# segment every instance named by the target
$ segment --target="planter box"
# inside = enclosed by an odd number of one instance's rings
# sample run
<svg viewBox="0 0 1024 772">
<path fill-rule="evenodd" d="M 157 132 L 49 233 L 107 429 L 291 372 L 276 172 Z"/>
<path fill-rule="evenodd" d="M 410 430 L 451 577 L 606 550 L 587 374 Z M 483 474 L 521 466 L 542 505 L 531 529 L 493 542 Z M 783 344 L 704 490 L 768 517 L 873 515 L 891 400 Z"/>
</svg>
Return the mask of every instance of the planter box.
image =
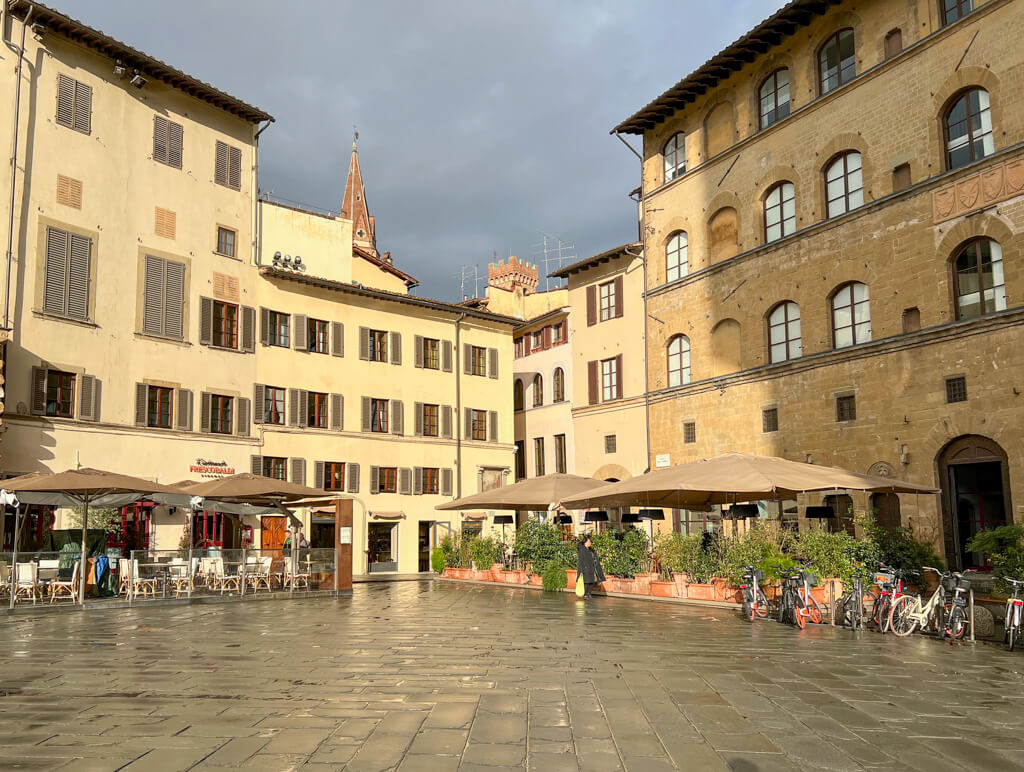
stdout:
<svg viewBox="0 0 1024 772">
<path fill-rule="evenodd" d="M 685 598 L 687 597 L 687 587 L 689 584 L 689 580 L 688 576 L 685 572 L 681 572 L 673 575 L 673 581 L 676 586 L 676 597 Z"/>
<path fill-rule="evenodd" d="M 491 581 L 498 583 L 502 582 L 502 575 L 504 571 L 504 565 L 501 563 L 495 563 L 490 567 Z"/>
<path fill-rule="evenodd" d="M 522 570 L 512 570 L 510 571 L 504 571 L 503 576 L 504 582 L 508 584 L 526 584 L 528 580 L 527 572 Z"/>
<path fill-rule="evenodd" d="M 444 578 L 457 578 L 455 573 L 456 569 L 449 567 L 445 567 L 441 575 Z"/>
<path fill-rule="evenodd" d="M 473 579 L 484 582 L 489 582 L 493 581 L 492 576 L 490 569 L 473 569 Z"/>
<path fill-rule="evenodd" d="M 622 578 L 611 576 L 606 576 L 605 580 L 597 585 L 596 588 L 608 593 L 617 593 L 622 592 Z"/>
<path fill-rule="evenodd" d="M 820 585 L 815 587 L 811 588 L 812 597 L 820 604 L 825 605 L 835 601 L 841 600 L 843 596 L 843 588 L 842 583 L 838 578 L 823 579 Z M 832 589 L 830 594 L 830 585 Z"/>
<path fill-rule="evenodd" d="M 542 576 L 538 574 L 531 574 L 530 577 L 530 585 L 532 586 L 543 587 Z"/>
<path fill-rule="evenodd" d="M 654 580 L 649 582 L 650 590 L 650 594 L 655 597 L 678 597 L 677 592 L 677 584 L 673 581 L 664 581 Z"/>
<path fill-rule="evenodd" d="M 642 595 L 647 595 L 651 594 L 651 587 L 652 581 L 656 581 L 658 578 L 657 574 L 644 573 L 640 574 L 637 574 L 634 579 L 636 593 Z"/>
<path fill-rule="evenodd" d="M 715 588 L 713 584 L 688 583 L 686 590 L 686 598 L 694 600 L 715 600 Z"/>
<path fill-rule="evenodd" d="M 577 577 L 577 571 L 572 569 L 566 569 L 566 572 L 568 584 L 568 588 L 571 590 L 575 588 Z"/>
</svg>

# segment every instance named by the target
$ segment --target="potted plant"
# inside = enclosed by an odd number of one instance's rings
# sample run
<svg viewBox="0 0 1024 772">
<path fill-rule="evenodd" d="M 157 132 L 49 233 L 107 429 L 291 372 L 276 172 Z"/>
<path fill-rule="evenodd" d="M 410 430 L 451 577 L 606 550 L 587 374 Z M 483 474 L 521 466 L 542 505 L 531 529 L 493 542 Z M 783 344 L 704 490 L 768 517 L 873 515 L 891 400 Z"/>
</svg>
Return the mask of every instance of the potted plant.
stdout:
<svg viewBox="0 0 1024 772">
<path fill-rule="evenodd" d="M 655 597 L 678 597 L 677 585 L 673 579 L 671 572 L 668 568 L 663 567 L 657 579 L 650 580 L 650 594 Z"/>
</svg>

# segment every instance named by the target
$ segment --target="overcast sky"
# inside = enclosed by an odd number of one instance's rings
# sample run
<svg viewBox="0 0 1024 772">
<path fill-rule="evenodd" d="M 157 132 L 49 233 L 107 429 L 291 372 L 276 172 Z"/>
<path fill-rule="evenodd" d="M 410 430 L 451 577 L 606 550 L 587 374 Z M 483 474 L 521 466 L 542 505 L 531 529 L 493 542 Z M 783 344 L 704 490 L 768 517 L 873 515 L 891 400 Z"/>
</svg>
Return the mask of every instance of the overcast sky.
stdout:
<svg viewBox="0 0 1024 772">
<path fill-rule="evenodd" d="M 261 136 L 261 188 L 285 199 L 338 212 L 344 190 L 354 123 L 360 132 L 359 152 L 371 214 L 376 216 L 378 248 L 392 252 L 396 265 L 420 279 L 419 295 L 458 301 L 460 266 L 476 264 L 484 277 L 493 253 L 538 259 L 542 232 L 565 240 L 579 259 L 636 238 L 635 207 L 627 195 L 639 182 L 638 160 L 608 131 L 780 7 L 784 0 L 590 0 L 372 0 L 358 3 L 345 0 L 176 0 L 160 3 L 135 0 L 50 0 L 46 3 L 275 115 L 276 123 Z"/>
</svg>

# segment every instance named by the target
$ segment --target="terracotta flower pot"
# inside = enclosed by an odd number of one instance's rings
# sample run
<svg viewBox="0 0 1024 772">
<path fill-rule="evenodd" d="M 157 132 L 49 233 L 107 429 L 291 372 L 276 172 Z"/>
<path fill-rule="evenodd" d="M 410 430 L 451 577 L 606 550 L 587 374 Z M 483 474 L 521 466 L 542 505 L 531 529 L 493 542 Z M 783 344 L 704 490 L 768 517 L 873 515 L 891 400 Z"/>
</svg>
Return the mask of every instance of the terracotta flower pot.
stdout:
<svg viewBox="0 0 1024 772">
<path fill-rule="evenodd" d="M 714 588 L 714 599 L 718 601 L 725 601 L 728 592 L 729 584 L 727 579 L 717 577 L 712 579 L 712 584 Z"/>
<path fill-rule="evenodd" d="M 491 581 L 498 583 L 502 582 L 502 574 L 504 570 L 504 565 L 501 563 L 494 563 L 490 569 L 491 577 Z"/>
<path fill-rule="evenodd" d="M 455 573 L 456 569 L 449 567 L 445 567 L 442 573 L 442 577 L 451 579 L 456 577 Z"/>
<path fill-rule="evenodd" d="M 647 595 L 651 594 L 651 583 L 659 578 L 656 574 L 643 573 L 641 574 L 637 574 L 634 579 L 636 593 L 642 595 Z"/>
<path fill-rule="evenodd" d="M 575 587 L 577 578 L 577 571 L 572 569 L 566 569 L 566 572 L 568 584 L 568 588 L 571 590 Z"/>
<path fill-rule="evenodd" d="M 778 602 L 781 596 L 781 587 L 777 584 L 759 584 L 759 588 L 764 592 L 767 599 L 772 602 Z"/>
<path fill-rule="evenodd" d="M 843 588 L 841 580 L 837 578 L 827 578 L 820 581 L 818 586 L 811 588 L 812 597 L 820 604 L 826 604 L 840 600 L 843 596 Z M 832 589 L 830 594 L 830 585 Z"/>
<path fill-rule="evenodd" d="M 704 600 L 708 601 L 715 600 L 715 589 L 713 584 L 692 583 L 688 583 L 686 590 L 686 598 L 696 600 Z"/>
<path fill-rule="evenodd" d="M 622 592 L 622 582 L 623 580 L 618 577 L 610 576 L 606 576 L 606 580 L 599 585 L 601 590 L 607 593 L 617 593 Z"/>
<path fill-rule="evenodd" d="M 530 585 L 532 586 L 543 587 L 542 576 L 538 574 L 532 574 L 530 577 Z"/>
<path fill-rule="evenodd" d="M 617 577 L 618 592 L 625 594 L 639 594 L 636 578 L 624 577 Z"/>
<path fill-rule="evenodd" d="M 475 569 L 473 572 L 473 579 L 477 581 L 486 582 L 492 582 L 491 569 Z"/>
<path fill-rule="evenodd" d="M 673 575 L 673 581 L 676 585 L 676 597 L 684 598 L 687 597 L 687 586 L 690 584 L 688 575 L 684 572 L 680 572 Z"/>
<path fill-rule="evenodd" d="M 677 597 L 677 584 L 673 581 L 666 581 L 654 580 L 649 582 L 650 594 L 655 597 Z"/>
</svg>

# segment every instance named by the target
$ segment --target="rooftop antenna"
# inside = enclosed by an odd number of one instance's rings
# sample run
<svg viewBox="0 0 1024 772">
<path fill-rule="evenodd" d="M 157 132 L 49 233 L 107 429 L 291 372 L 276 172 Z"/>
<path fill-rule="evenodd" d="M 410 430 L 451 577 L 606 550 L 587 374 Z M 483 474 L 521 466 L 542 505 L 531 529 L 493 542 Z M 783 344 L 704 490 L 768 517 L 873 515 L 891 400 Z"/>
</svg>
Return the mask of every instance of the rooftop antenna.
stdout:
<svg viewBox="0 0 1024 772">
<path fill-rule="evenodd" d="M 535 255 L 539 255 L 535 260 L 544 264 L 545 291 L 551 290 L 551 281 L 550 272 L 561 268 L 566 261 L 571 262 L 576 259 L 575 248 L 574 244 L 565 241 L 557 236 L 541 233 L 542 243 L 534 245 Z M 562 280 L 555 279 L 555 289 L 559 288 L 563 284 Z"/>
<path fill-rule="evenodd" d="M 460 267 L 460 272 L 458 276 L 460 280 L 460 292 L 463 301 L 470 299 L 466 292 L 466 286 L 469 281 L 473 282 L 474 291 L 473 298 L 479 297 L 479 283 L 481 279 L 478 266 L 474 265 L 465 264 Z"/>
</svg>

